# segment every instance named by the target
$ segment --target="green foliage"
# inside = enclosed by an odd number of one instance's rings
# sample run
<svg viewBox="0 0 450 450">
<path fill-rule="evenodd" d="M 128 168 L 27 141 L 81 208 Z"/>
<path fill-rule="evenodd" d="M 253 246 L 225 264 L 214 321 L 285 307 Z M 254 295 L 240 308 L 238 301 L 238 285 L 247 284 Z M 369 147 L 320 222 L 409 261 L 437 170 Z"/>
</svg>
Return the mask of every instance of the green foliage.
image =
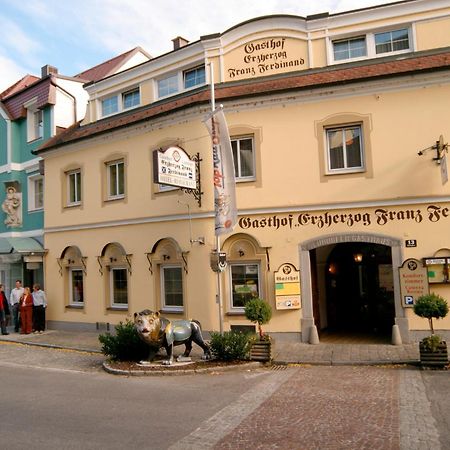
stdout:
<svg viewBox="0 0 450 450">
<path fill-rule="evenodd" d="M 441 337 L 437 335 L 433 334 L 433 335 L 426 337 L 421 341 L 425 349 L 432 352 L 436 352 L 440 343 L 441 343 Z"/>
<path fill-rule="evenodd" d="M 420 317 L 427 318 L 429 322 L 431 333 L 434 334 L 433 322 L 432 319 L 435 318 L 437 319 L 445 317 L 449 313 L 449 308 L 446 300 L 439 295 L 432 293 L 419 297 L 414 306 L 414 313 Z"/>
<path fill-rule="evenodd" d="M 234 331 L 228 331 L 223 333 L 223 335 L 217 332 L 212 332 L 211 337 L 210 346 L 212 354 L 219 360 L 227 361 L 240 360 L 247 360 L 249 356 L 251 337 L 250 333 L 245 333 Z"/>
<path fill-rule="evenodd" d="M 121 322 L 115 326 L 116 334 L 112 335 L 108 333 L 99 336 L 99 340 L 102 345 L 102 353 L 114 361 L 139 361 L 148 358 L 149 352 L 149 346 L 141 340 L 134 326 L 133 322 L 127 319 L 125 323 Z"/>
<path fill-rule="evenodd" d="M 259 298 L 255 298 L 247 302 L 245 306 L 245 315 L 247 319 L 254 323 L 257 323 L 260 337 L 261 339 L 263 336 L 263 334 L 261 325 L 265 324 L 269 322 L 272 316 L 272 310 L 269 304 L 263 300 Z"/>
</svg>

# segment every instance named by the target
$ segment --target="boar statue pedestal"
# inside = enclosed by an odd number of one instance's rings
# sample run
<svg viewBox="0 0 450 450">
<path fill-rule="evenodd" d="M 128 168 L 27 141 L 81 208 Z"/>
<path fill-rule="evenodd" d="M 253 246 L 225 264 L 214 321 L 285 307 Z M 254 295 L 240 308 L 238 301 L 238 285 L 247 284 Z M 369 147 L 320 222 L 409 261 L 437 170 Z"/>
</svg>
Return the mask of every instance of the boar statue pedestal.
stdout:
<svg viewBox="0 0 450 450">
<path fill-rule="evenodd" d="M 173 347 L 181 344 L 185 344 L 185 350 L 180 359 L 189 357 L 192 347 L 192 341 L 202 348 L 204 352 L 203 359 L 211 359 L 211 353 L 209 347 L 204 341 L 199 322 L 194 320 L 181 320 L 171 321 L 164 317 L 160 316 L 160 313 L 149 310 L 145 310 L 134 314 L 134 322 L 136 330 L 141 339 L 153 349 L 159 349 L 163 346 L 166 350 L 168 359 L 162 362 L 165 366 L 173 364 Z"/>
</svg>

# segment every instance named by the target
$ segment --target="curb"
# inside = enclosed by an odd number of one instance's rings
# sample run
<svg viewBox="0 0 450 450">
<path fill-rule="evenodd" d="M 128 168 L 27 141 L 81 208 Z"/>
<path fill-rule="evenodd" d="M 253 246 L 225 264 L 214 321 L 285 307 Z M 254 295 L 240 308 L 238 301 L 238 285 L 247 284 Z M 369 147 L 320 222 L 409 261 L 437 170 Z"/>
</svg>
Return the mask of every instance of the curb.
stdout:
<svg viewBox="0 0 450 450">
<path fill-rule="evenodd" d="M 168 369 L 158 370 L 125 370 L 112 368 L 106 361 L 102 365 L 103 369 L 109 374 L 125 376 L 168 376 L 187 375 L 207 373 L 225 372 L 237 370 L 250 370 L 262 367 L 264 366 L 258 362 L 250 362 L 245 364 L 224 366 L 217 367 L 179 370 L 172 370 Z"/>
<path fill-rule="evenodd" d="M 39 347 L 55 349 L 64 350 L 69 350 L 83 352 L 88 353 L 92 353 L 101 354 L 101 351 L 96 349 L 92 349 L 76 347 L 67 346 L 54 344 L 41 343 L 31 342 L 27 342 L 11 339 L 1 339 L 0 342 L 14 343 L 22 345 Z"/>
</svg>

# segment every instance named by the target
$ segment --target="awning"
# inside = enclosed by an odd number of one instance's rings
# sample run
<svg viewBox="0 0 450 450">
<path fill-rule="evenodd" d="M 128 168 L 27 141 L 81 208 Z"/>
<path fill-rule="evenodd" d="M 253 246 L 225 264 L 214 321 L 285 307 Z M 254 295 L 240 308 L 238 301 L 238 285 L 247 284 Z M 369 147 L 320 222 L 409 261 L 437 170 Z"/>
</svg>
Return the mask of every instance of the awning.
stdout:
<svg viewBox="0 0 450 450">
<path fill-rule="evenodd" d="M 0 254 L 7 254 L 16 253 L 28 255 L 31 254 L 44 254 L 45 250 L 39 242 L 32 238 L 26 237 L 7 237 L 3 238 L 0 238 Z"/>
</svg>

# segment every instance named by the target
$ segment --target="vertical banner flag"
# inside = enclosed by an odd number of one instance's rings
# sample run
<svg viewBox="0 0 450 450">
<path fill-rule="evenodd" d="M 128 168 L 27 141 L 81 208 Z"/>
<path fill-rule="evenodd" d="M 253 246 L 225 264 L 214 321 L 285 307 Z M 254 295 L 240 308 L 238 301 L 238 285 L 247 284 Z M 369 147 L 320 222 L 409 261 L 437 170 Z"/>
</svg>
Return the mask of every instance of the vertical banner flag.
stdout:
<svg viewBox="0 0 450 450">
<path fill-rule="evenodd" d="M 235 180 L 233 154 L 226 120 L 221 106 L 206 117 L 204 122 L 211 136 L 213 151 L 213 170 L 214 192 L 215 214 L 215 234 L 218 236 L 231 232 L 237 221 L 237 213 L 235 189 Z"/>
</svg>

